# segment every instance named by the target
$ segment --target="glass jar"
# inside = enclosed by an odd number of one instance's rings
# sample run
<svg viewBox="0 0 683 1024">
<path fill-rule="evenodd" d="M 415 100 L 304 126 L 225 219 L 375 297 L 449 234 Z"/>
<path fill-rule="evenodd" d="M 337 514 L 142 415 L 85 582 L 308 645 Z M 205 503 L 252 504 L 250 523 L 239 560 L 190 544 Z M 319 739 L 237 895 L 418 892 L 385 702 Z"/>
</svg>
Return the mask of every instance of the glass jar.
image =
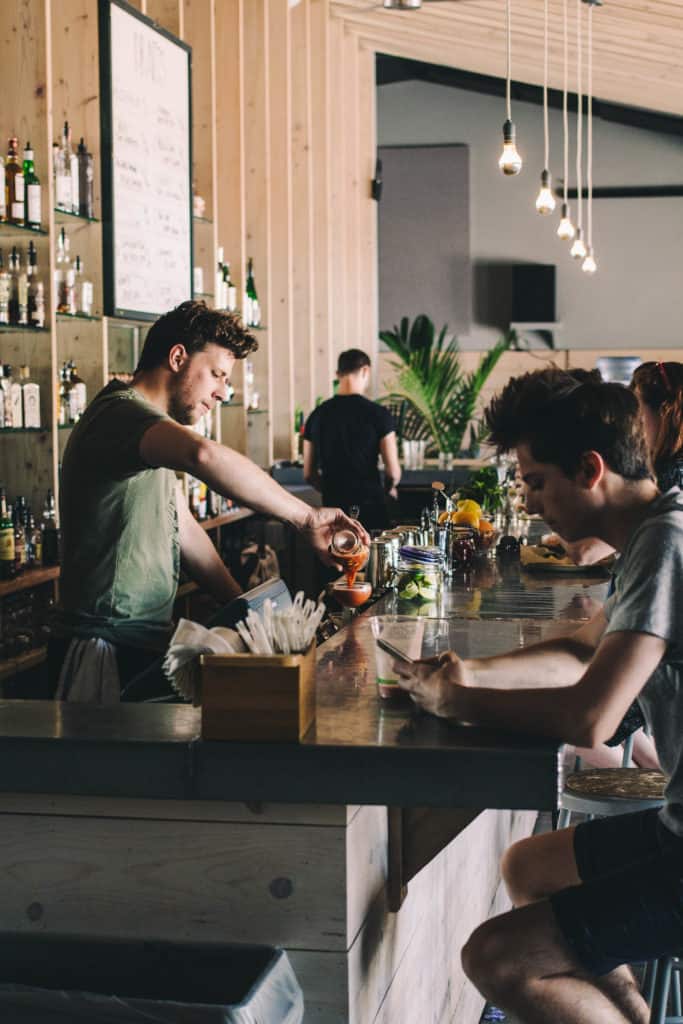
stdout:
<svg viewBox="0 0 683 1024">
<path fill-rule="evenodd" d="M 410 560 L 402 556 L 399 560 L 396 581 L 396 592 L 399 600 L 412 601 L 418 603 L 435 601 L 442 589 L 443 572 L 442 565 L 438 562 L 426 563 Z"/>
</svg>

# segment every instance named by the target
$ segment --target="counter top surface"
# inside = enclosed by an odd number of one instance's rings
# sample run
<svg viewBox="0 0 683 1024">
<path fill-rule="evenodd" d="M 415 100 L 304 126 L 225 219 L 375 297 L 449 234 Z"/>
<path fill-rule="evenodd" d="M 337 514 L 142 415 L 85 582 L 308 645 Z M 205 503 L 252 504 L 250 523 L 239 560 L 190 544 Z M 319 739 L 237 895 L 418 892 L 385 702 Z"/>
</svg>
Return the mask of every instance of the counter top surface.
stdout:
<svg viewBox="0 0 683 1024">
<path fill-rule="evenodd" d="M 463 656 L 492 654 L 573 630 L 605 595 L 605 581 L 591 577 L 530 576 L 514 564 L 484 561 L 473 574 L 455 579 L 435 606 L 407 607 L 389 593 L 326 642 L 318 651 L 317 720 L 301 744 L 220 743 L 201 740 L 199 710 L 179 705 L 122 705 L 106 707 L 23 701 L 0 701 L 0 790 L 114 796 L 476 807 L 548 808 L 556 804 L 560 744 L 522 734 L 497 732 L 453 725 L 416 712 L 408 700 L 403 706 L 388 706 L 378 699 L 375 678 L 375 650 L 370 623 L 371 616 L 398 613 L 424 617 L 424 655 L 453 647 Z"/>
</svg>

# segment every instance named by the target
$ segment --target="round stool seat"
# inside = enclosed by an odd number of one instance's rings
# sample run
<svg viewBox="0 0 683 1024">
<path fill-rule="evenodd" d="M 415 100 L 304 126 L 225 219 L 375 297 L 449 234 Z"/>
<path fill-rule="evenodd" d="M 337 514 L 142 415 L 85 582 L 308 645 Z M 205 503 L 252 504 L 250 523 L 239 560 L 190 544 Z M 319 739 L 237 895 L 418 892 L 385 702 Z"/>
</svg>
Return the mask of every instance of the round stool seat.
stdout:
<svg viewBox="0 0 683 1024">
<path fill-rule="evenodd" d="M 660 806 L 664 803 L 664 793 L 667 783 L 666 777 L 658 770 L 631 768 L 615 768 L 611 769 L 590 769 L 572 773 L 567 777 L 562 796 L 562 806 L 568 810 L 592 814 L 619 814 Z"/>
</svg>

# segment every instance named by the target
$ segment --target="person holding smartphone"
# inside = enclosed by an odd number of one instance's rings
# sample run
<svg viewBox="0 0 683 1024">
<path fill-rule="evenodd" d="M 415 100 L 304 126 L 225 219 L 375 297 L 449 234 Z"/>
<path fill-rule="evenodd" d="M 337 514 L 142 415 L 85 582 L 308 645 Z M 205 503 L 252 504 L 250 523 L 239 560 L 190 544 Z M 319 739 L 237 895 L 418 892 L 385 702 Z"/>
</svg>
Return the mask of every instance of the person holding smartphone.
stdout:
<svg viewBox="0 0 683 1024">
<path fill-rule="evenodd" d="M 512 379 L 485 411 L 493 442 L 500 452 L 516 451 L 530 509 L 568 541 L 594 536 L 621 553 L 614 592 L 601 610 L 572 636 L 550 640 L 495 657 L 462 659 L 452 651 L 431 662 L 395 662 L 401 685 L 424 710 L 458 722 L 548 736 L 586 747 L 609 740 L 635 698 L 643 711 L 668 782 L 664 808 L 595 820 L 518 842 L 506 852 L 501 870 L 515 909 L 479 926 L 461 953 L 466 974 L 486 997 L 527 1024 L 595 1024 L 647 1023 L 650 1013 L 627 964 L 680 953 L 683 936 L 683 495 L 677 488 L 661 494 L 654 481 L 636 396 L 624 386 L 592 380 L 578 381 L 566 372 L 548 369 Z"/>
</svg>

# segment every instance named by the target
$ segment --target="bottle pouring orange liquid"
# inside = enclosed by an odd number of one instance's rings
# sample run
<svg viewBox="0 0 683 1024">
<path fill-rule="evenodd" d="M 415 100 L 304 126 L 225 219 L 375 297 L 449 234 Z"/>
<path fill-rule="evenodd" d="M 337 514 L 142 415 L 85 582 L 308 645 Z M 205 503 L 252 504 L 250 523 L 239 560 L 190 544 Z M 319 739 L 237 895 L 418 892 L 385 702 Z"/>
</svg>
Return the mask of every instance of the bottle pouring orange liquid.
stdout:
<svg viewBox="0 0 683 1024">
<path fill-rule="evenodd" d="M 364 567 L 368 559 L 369 549 L 361 540 L 353 530 L 349 529 L 338 530 L 333 536 L 330 548 L 330 552 L 338 562 L 342 565 L 348 587 L 353 587 L 357 572 Z"/>
</svg>

